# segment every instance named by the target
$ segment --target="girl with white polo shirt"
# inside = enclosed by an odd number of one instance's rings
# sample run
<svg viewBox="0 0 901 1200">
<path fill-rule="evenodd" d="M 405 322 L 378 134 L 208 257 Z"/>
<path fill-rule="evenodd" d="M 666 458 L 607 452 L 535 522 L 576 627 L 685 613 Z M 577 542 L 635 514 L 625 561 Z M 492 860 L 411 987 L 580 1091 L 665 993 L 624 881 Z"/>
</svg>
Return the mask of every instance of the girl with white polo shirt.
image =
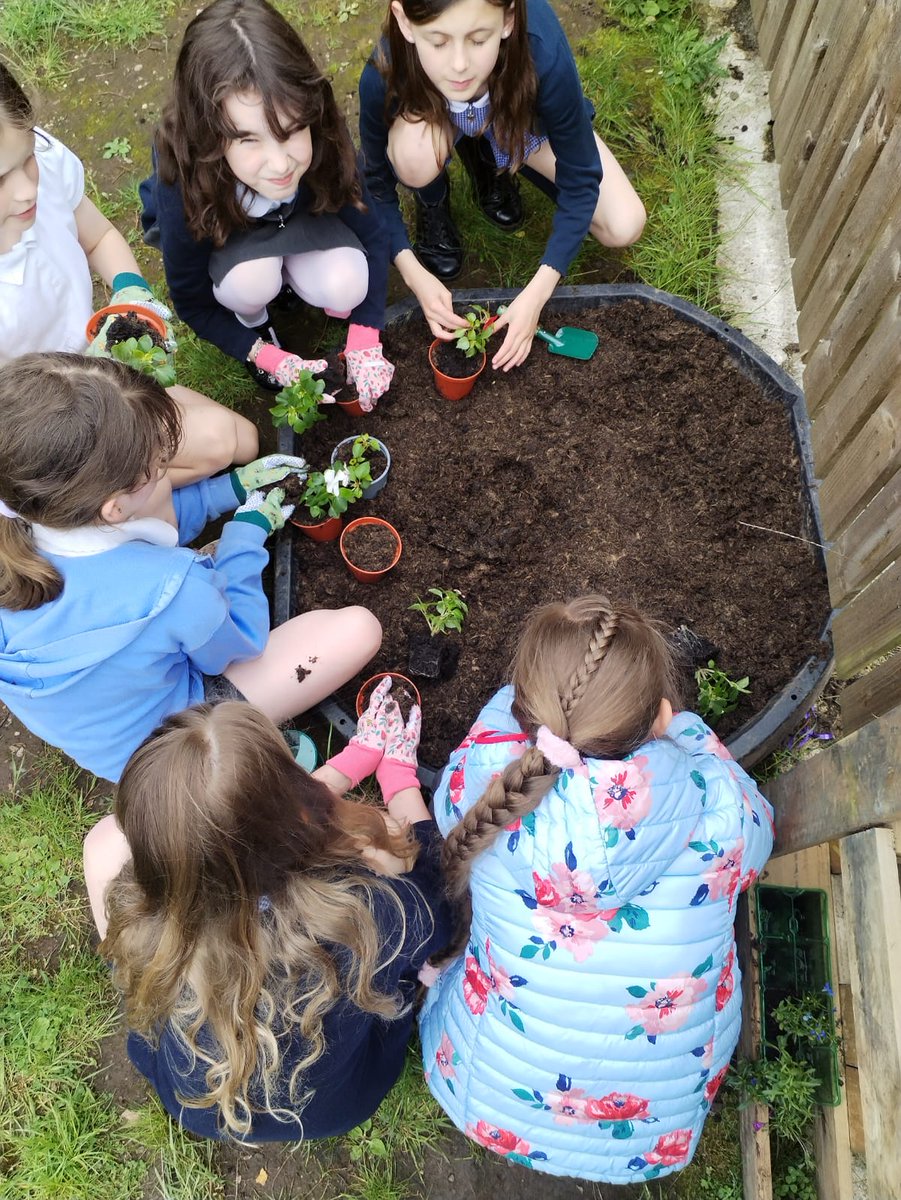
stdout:
<svg viewBox="0 0 901 1200">
<path fill-rule="evenodd" d="M 112 287 L 111 303 L 150 309 L 168 321 L 171 313 L 154 298 L 126 241 L 84 193 L 84 166 L 64 144 L 34 125 L 33 107 L 13 75 L 0 63 L 0 362 L 33 351 L 85 351 L 85 326 L 94 309 L 92 271 Z M 234 462 L 247 463 L 257 452 L 257 433 L 252 423 L 191 389 L 177 385 L 169 389 L 180 410 L 185 435 L 170 466 L 174 486 L 181 486 L 219 471 Z"/>
</svg>

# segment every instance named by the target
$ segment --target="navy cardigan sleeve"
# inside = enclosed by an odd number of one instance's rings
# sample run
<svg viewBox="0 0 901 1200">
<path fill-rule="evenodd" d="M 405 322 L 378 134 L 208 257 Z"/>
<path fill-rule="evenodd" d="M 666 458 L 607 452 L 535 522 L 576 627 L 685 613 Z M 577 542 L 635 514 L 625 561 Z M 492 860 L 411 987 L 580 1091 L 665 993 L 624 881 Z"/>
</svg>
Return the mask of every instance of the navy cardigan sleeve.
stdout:
<svg viewBox="0 0 901 1200">
<path fill-rule="evenodd" d="M 583 92 L 573 54 L 556 14 L 546 0 L 527 0 L 529 44 L 538 80 L 534 131 L 547 135 L 556 159 L 556 205 L 551 232 L 541 261 L 565 275 L 588 231 L 597 203 L 603 173 L 592 126 L 593 110 Z M 387 157 L 388 125 L 384 114 L 385 84 L 371 57 L 364 69 L 359 82 L 360 110 L 360 135 L 366 179 L 388 234 L 392 261 L 411 244 L 399 208 L 396 177 Z"/>
<path fill-rule="evenodd" d="M 143 228 L 161 248 L 167 283 L 174 308 L 180 319 L 198 334 L 232 357 L 243 361 L 259 335 L 239 322 L 234 314 L 216 301 L 209 272 L 209 263 L 213 248 L 210 239 L 196 240 L 188 229 L 180 187 L 163 183 L 155 172 L 140 185 Z M 342 207 L 337 214 L 359 239 L 367 255 L 370 282 L 367 294 L 351 315 L 352 322 L 381 329 L 383 324 L 387 292 L 388 261 L 386 241 L 381 222 L 364 184 L 363 199 L 368 211 L 362 212 L 350 205 Z M 309 194 L 301 183 L 298 204 L 305 203 Z"/>
</svg>

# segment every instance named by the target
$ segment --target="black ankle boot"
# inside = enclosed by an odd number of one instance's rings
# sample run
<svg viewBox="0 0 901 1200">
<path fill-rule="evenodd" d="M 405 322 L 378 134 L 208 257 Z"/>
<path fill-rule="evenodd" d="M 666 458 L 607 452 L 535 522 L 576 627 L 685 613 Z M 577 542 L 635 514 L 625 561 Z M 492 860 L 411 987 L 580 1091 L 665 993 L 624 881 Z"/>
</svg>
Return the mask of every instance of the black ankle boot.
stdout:
<svg viewBox="0 0 901 1200">
<path fill-rule="evenodd" d="M 522 223 L 523 215 L 518 180 L 507 171 L 498 172 L 490 145 L 484 137 L 472 138 L 464 136 L 456 144 L 455 148 L 471 181 L 475 198 L 485 216 L 503 230 L 514 230 Z"/>
<path fill-rule="evenodd" d="M 427 203 L 418 192 L 414 191 L 416 214 L 415 240 L 412 248 L 420 262 L 435 276 L 444 280 L 453 280 L 462 271 L 464 254 L 461 239 L 450 210 L 450 186 L 446 176 L 444 195 L 437 202 Z"/>
</svg>

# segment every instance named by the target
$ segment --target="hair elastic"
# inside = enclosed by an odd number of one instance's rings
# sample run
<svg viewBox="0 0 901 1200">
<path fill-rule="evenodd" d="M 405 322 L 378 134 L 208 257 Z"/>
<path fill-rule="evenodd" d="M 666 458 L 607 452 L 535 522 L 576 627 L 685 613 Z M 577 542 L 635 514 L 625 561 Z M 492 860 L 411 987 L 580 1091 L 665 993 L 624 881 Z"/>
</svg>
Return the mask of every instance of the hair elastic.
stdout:
<svg viewBox="0 0 901 1200">
<path fill-rule="evenodd" d="M 12 509 L 7 503 L 0 498 L 0 515 L 4 518 L 12 520 L 14 519 L 18 519 L 19 514 Z"/>
<path fill-rule="evenodd" d="M 561 769 L 568 769 L 577 770 L 582 764 L 582 758 L 578 751 L 567 741 L 552 733 L 546 725 L 541 725 L 537 731 L 535 742 L 536 747 L 552 765 Z"/>
</svg>

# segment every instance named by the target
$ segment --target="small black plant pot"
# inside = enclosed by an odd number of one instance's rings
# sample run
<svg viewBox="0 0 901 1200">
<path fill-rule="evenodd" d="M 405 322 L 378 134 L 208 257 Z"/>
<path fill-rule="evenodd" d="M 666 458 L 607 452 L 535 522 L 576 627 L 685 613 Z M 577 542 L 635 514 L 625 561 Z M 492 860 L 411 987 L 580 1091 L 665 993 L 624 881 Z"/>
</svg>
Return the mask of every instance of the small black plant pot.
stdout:
<svg viewBox="0 0 901 1200">
<path fill-rule="evenodd" d="M 450 641 L 445 637 L 435 637 L 424 634 L 412 634 L 408 640 L 408 668 L 410 675 L 434 680 L 446 681 L 453 676 L 457 668 L 461 648 L 459 643 Z"/>
</svg>

